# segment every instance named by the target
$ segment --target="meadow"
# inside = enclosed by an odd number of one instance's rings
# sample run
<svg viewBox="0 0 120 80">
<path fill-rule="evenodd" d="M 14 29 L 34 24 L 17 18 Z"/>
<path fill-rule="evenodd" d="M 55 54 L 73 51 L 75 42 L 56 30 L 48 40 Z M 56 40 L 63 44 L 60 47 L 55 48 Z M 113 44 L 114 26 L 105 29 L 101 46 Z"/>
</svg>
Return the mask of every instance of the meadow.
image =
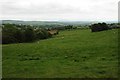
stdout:
<svg viewBox="0 0 120 80">
<path fill-rule="evenodd" d="M 91 32 L 90 29 L 81 30 L 77 29 L 79 30 L 70 30 L 60 31 L 58 35 L 53 36 L 53 38 L 42 40 L 31 43 L 24 43 L 10 44 L 6 44 L 2 45 L 2 49 L 3 63 L 2 62 L 3 68 L 3 78 L 117 78 L 118 76 L 118 29 L 115 29 L 98 32 Z"/>
</svg>

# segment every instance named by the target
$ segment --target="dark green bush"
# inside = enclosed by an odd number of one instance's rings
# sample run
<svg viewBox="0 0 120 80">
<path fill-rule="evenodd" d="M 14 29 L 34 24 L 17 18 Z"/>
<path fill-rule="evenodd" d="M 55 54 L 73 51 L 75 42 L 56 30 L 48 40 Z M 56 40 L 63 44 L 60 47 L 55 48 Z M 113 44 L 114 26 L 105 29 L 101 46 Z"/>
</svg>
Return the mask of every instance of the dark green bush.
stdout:
<svg viewBox="0 0 120 80">
<path fill-rule="evenodd" d="M 50 37 L 51 37 L 53 36 L 49 33 L 48 32 L 47 30 L 38 28 L 38 29 L 35 28 L 28 25 L 27 26 L 25 25 L 18 25 L 20 26 L 13 24 L 4 24 L 2 28 L 2 44 L 16 43 L 31 42 L 42 39 L 46 39 Z"/>
<path fill-rule="evenodd" d="M 100 23 L 96 24 L 92 24 L 90 27 L 92 32 L 96 32 L 106 30 L 110 29 L 106 23 Z"/>
</svg>

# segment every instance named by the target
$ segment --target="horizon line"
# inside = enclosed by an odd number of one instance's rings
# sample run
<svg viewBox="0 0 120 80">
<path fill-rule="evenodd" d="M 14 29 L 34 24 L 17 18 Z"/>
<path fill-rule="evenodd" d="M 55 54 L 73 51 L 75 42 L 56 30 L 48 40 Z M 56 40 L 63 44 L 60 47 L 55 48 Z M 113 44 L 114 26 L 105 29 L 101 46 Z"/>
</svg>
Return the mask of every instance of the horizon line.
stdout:
<svg viewBox="0 0 120 80">
<path fill-rule="evenodd" d="M 17 21 L 47 21 L 45 22 L 50 21 L 65 22 L 78 22 L 80 21 L 87 22 L 85 21 L 90 22 L 118 22 L 118 20 L 28 20 L 16 19 L 0 19 L 0 21 L 6 20 Z"/>
</svg>

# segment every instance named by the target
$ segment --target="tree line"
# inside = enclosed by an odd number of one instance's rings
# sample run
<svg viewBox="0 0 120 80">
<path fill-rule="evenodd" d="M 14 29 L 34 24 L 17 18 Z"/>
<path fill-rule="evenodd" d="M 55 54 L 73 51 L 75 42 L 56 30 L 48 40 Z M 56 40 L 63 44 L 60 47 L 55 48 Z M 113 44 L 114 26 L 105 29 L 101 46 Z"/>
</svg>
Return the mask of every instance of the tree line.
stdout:
<svg viewBox="0 0 120 80">
<path fill-rule="evenodd" d="M 52 37 L 52 36 L 46 29 L 35 27 L 28 25 L 23 25 L 9 24 L 3 24 L 2 27 L 2 44 L 17 43 L 32 42 L 37 40 L 46 39 Z"/>
<path fill-rule="evenodd" d="M 103 22 L 104 23 L 96 23 L 89 26 L 92 32 L 95 32 L 107 30 L 120 28 L 120 25 L 118 24 L 107 24 Z"/>
<path fill-rule="evenodd" d="M 32 41 L 35 41 L 45 39 L 52 37 L 52 35 L 55 35 L 59 33 L 59 30 L 68 30 L 75 29 L 77 28 L 72 26 L 74 25 L 68 25 L 60 27 L 50 27 L 52 28 L 48 27 L 50 28 L 43 27 L 45 28 L 36 26 L 28 25 L 16 24 L 12 24 L 6 23 L 4 24 L 2 24 L 2 44 L 17 43 L 34 42 Z"/>
</svg>

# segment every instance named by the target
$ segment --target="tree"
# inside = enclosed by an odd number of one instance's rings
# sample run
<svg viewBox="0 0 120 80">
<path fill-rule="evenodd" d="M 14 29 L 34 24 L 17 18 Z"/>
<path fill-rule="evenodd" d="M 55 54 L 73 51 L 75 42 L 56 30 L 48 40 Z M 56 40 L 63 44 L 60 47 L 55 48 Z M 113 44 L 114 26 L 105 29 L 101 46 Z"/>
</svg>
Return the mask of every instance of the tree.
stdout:
<svg viewBox="0 0 120 80">
<path fill-rule="evenodd" d="M 65 29 L 72 29 L 73 27 L 73 25 L 69 25 L 65 26 Z"/>
<path fill-rule="evenodd" d="M 110 29 L 106 23 L 100 23 L 96 24 L 92 24 L 90 27 L 92 32 L 96 32 L 106 30 Z"/>
<path fill-rule="evenodd" d="M 25 35 L 25 42 L 29 42 L 34 41 L 35 37 L 35 35 L 34 31 L 31 27 L 27 27 L 29 28 L 26 28 L 24 33 Z"/>
<path fill-rule="evenodd" d="M 52 37 L 52 35 L 45 29 L 37 28 L 33 26 L 34 27 L 32 27 L 28 25 L 22 25 L 8 24 L 4 24 L 2 28 L 2 44 L 16 43 L 31 42 L 35 41 L 36 40 L 46 39 Z"/>
<path fill-rule="evenodd" d="M 17 42 L 17 40 L 14 35 L 15 35 L 16 29 L 17 31 L 16 27 L 11 24 L 5 24 L 2 28 L 2 43 L 4 43 L 4 44 Z"/>
</svg>

